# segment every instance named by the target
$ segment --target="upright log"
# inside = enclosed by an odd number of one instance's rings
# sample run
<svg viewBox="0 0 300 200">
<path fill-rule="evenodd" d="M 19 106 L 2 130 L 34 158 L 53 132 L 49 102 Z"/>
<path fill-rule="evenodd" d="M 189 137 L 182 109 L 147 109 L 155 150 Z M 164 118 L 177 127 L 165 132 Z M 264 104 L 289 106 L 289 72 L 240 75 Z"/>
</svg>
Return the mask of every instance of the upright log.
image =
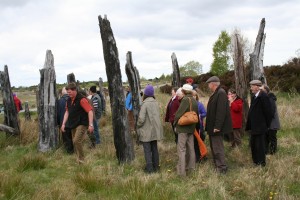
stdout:
<svg viewBox="0 0 300 200">
<path fill-rule="evenodd" d="M 2 72 L 1 70 L 0 75 L 0 82 L 2 95 L 3 99 L 4 113 L 4 124 L 14 129 L 14 131 L 13 132 L 7 131 L 9 132 L 5 132 L 9 135 L 19 135 L 20 133 L 20 127 L 19 123 L 17 110 L 15 104 L 14 105 L 13 93 L 12 93 L 10 81 L 9 77 L 8 68 L 6 64 L 4 67 L 4 71 Z"/>
<path fill-rule="evenodd" d="M 238 96 L 243 99 L 243 124 L 244 126 L 248 115 L 249 108 L 248 99 L 248 91 L 247 86 L 248 86 L 246 78 L 245 67 L 243 46 L 240 41 L 241 41 L 239 34 L 235 34 L 233 40 L 233 51 L 234 53 L 233 57 L 234 62 L 235 82 L 235 88 Z"/>
<path fill-rule="evenodd" d="M 67 82 L 68 84 L 72 82 L 76 83 L 76 81 L 74 73 L 71 73 L 67 75 Z"/>
<path fill-rule="evenodd" d="M 173 87 L 179 87 L 177 88 L 181 87 L 180 76 L 179 66 L 178 65 L 177 58 L 174 52 L 173 52 L 171 56 L 172 62 L 173 73 L 172 84 Z"/>
<path fill-rule="evenodd" d="M 139 113 L 142 100 L 141 98 L 140 91 L 141 91 L 140 88 L 139 77 L 137 68 L 133 65 L 132 57 L 132 53 L 129 51 L 126 56 L 126 62 L 125 69 L 132 94 L 132 99 L 133 113 L 135 124 L 135 131 L 137 127 L 136 128 Z"/>
<path fill-rule="evenodd" d="M 106 96 L 103 89 L 103 80 L 100 76 L 99 81 L 99 90 L 100 94 L 99 95 L 101 99 L 102 113 L 105 117 L 106 113 Z"/>
<path fill-rule="evenodd" d="M 44 68 L 40 70 L 40 83 L 38 87 L 38 104 L 37 109 L 38 107 L 39 131 L 39 143 L 38 147 L 39 151 L 44 152 L 57 148 L 59 136 L 58 138 L 57 120 L 56 105 L 57 101 L 56 84 L 56 78 L 54 66 L 54 58 L 51 50 L 47 50 Z"/>
<path fill-rule="evenodd" d="M 250 54 L 250 76 L 251 80 L 255 80 L 253 79 L 260 80 L 266 84 L 267 82 L 266 78 L 264 74 L 263 63 L 263 59 L 265 42 L 266 34 L 264 33 L 265 23 L 265 19 L 264 17 L 261 21 L 260 26 L 256 40 L 254 49 L 253 53 Z"/>
<path fill-rule="evenodd" d="M 106 68 L 106 72 L 108 81 L 108 86 L 110 99 L 110 103 L 112 111 L 112 119 L 114 139 L 114 144 L 116 149 L 116 153 L 119 163 L 129 162 L 134 159 L 134 153 L 133 142 L 129 130 L 128 121 L 125 106 L 125 97 L 122 84 L 122 80 L 120 68 L 120 65 L 116 43 L 110 24 L 105 15 L 103 20 L 99 14 L 98 18 L 103 47 L 103 51 Z"/>
<path fill-rule="evenodd" d="M 25 112 L 24 110 L 25 115 L 25 119 L 26 121 L 30 121 L 31 119 L 31 117 L 29 108 L 28 101 L 26 101 L 25 104 Z"/>
</svg>

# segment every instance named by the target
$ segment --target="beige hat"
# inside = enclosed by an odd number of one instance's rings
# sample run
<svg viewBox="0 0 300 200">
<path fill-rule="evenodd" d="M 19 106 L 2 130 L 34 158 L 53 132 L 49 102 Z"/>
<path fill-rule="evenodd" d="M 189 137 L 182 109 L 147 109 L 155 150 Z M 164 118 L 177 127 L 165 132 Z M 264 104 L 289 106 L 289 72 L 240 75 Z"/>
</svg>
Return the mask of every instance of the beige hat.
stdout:
<svg viewBox="0 0 300 200">
<path fill-rule="evenodd" d="M 182 88 L 183 90 L 188 91 L 192 91 L 193 89 L 193 87 L 189 84 L 184 84 Z"/>
<path fill-rule="evenodd" d="M 262 86 L 262 82 L 259 80 L 252 80 L 249 84 L 251 85 Z"/>
<path fill-rule="evenodd" d="M 213 76 L 209 78 L 206 82 L 206 83 L 215 82 L 220 82 L 220 80 L 217 76 Z"/>
</svg>

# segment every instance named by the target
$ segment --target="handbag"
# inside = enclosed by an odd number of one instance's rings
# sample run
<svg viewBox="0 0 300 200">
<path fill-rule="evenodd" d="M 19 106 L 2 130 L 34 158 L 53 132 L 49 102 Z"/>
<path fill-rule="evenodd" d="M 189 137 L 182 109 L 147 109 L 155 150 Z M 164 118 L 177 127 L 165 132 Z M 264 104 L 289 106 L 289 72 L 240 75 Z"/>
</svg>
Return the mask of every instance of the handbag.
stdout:
<svg viewBox="0 0 300 200">
<path fill-rule="evenodd" d="M 198 123 L 198 117 L 196 112 L 194 111 L 192 111 L 192 105 L 191 100 L 189 97 L 190 111 L 187 112 L 182 115 L 178 121 L 178 124 L 181 125 L 189 125 L 193 124 Z"/>
</svg>

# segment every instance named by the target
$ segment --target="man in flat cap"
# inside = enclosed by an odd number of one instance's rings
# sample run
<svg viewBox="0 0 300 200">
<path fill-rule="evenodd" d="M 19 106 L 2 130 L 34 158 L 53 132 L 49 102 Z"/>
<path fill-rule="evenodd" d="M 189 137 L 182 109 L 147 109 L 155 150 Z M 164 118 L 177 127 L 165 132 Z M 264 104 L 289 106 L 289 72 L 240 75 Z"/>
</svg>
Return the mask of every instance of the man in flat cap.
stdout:
<svg viewBox="0 0 300 200">
<path fill-rule="evenodd" d="M 252 159 L 255 165 L 266 166 L 265 145 L 265 135 L 267 131 L 271 121 L 272 117 L 271 104 L 268 97 L 266 93 L 260 90 L 262 83 L 260 80 L 253 80 L 249 83 L 250 85 L 250 89 L 253 95 L 251 102 L 250 108 L 248 114 L 246 127 L 246 131 L 249 131 L 250 135 L 250 142 L 252 157 Z"/>
<path fill-rule="evenodd" d="M 229 104 L 228 100 L 227 95 L 224 89 L 220 87 L 220 79 L 216 76 L 211 76 L 206 82 L 209 88 L 213 93 L 210 97 L 207 105 L 207 109 L 206 130 L 209 136 L 210 145 L 212 153 L 215 166 L 218 172 L 223 173 L 227 173 L 227 166 L 225 162 L 225 156 L 223 140 L 223 135 L 231 133 L 233 131 Z"/>
</svg>

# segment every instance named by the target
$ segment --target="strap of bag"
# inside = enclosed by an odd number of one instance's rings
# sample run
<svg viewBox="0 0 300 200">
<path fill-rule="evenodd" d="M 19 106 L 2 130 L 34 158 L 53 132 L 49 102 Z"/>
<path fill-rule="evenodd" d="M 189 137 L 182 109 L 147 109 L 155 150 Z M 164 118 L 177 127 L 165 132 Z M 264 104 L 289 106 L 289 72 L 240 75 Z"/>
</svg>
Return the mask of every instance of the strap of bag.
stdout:
<svg viewBox="0 0 300 200">
<path fill-rule="evenodd" d="M 192 105 L 190 97 L 189 99 L 188 97 L 190 106 L 190 111 L 192 111 Z"/>
</svg>

